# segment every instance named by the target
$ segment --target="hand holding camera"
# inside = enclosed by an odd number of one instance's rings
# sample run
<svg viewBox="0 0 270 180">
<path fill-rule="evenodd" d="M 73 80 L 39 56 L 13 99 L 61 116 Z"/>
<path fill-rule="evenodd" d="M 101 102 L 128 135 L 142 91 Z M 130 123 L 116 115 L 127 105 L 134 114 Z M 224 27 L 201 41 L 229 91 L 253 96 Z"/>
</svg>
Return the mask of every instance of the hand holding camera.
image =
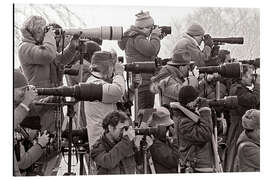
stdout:
<svg viewBox="0 0 270 180">
<path fill-rule="evenodd" d="M 162 32 L 161 34 L 161 29 L 160 28 L 156 26 L 152 31 L 151 34 L 156 34 L 157 36 L 161 36 Z"/>
<path fill-rule="evenodd" d="M 123 75 L 124 69 L 124 67 L 121 63 L 117 62 L 116 61 L 115 68 L 115 74 L 118 75 Z"/>
<path fill-rule="evenodd" d="M 48 134 L 46 129 L 41 136 L 39 132 L 38 140 L 38 144 L 43 148 L 45 148 L 48 143 L 49 143 L 49 138 L 50 140 L 49 136 L 49 132 Z"/>
<path fill-rule="evenodd" d="M 123 135 L 123 136 L 127 135 L 131 142 L 135 137 L 135 130 L 133 128 L 129 127 L 128 128 L 126 131 L 124 128 Z"/>
<path fill-rule="evenodd" d="M 212 38 L 209 34 L 205 34 L 207 35 L 204 35 L 204 42 L 205 46 L 209 46 L 211 49 L 213 46 L 213 42 Z"/>
<path fill-rule="evenodd" d="M 33 101 L 34 100 L 35 100 L 38 95 L 34 86 L 28 85 L 30 86 L 27 86 L 24 97 L 24 99 L 22 103 L 26 105 L 27 106 L 29 106 Z"/>
<path fill-rule="evenodd" d="M 80 43 L 80 37 L 81 33 L 77 33 L 73 35 L 70 42 L 70 46 L 74 47 L 75 48 L 79 47 Z"/>
<path fill-rule="evenodd" d="M 52 26 L 46 26 L 46 29 L 44 30 L 45 32 L 44 41 L 49 41 L 47 40 L 51 41 L 52 39 L 55 40 L 55 34 Z"/>
<path fill-rule="evenodd" d="M 141 74 L 134 74 L 136 75 L 132 77 L 135 77 L 132 79 L 132 83 L 134 87 L 135 88 L 139 87 L 142 83 L 142 78 Z"/>
</svg>

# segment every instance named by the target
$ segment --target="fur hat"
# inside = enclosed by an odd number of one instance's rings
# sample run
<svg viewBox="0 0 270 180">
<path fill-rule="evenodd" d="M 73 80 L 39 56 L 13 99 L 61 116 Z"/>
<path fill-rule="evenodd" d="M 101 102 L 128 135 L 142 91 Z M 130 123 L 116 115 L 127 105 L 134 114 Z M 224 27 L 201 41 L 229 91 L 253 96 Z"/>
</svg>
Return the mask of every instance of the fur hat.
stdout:
<svg viewBox="0 0 270 180">
<path fill-rule="evenodd" d="M 181 105 L 185 105 L 188 104 L 188 103 L 193 101 L 198 97 L 199 93 L 193 86 L 184 86 L 180 89 L 179 93 L 178 100 Z"/>
<path fill-rule="evenodd" d="M 18 69 L 15 69 L 14 72 L 14 88 L 18 88 L 23 87 L 28 85 L 27 81 L 25 77 L 22 72 Z"/>
<path fill-rule="evenodd" d="M 32 37 L 35 33 L 35 32 L 39 31 L 40 28 L 46 25 L 46 21 L 43 17 L 39 16 L 30 16 L 23 24 L 20 30 L 21 30 L 23 37 L 28 36 L 29 36 L 29 33 Z"/>
<path fill-rule="evenodd" d="M 251 109 L 247 111 L 246 112 L 243 116 L 242 119 L 242 124 L 243 128 L 249 130 L 260 129 L 260 111 L 255 109 Z"/>
<path fill-rule="evenodd" d="M 157 127 L 158 125 L 169 126 L 175 123 L 174 122 L 170 117 L 170 113 L 169 110 L 164 107 L 158 107 L 154 113 L 153 111 L 153 113 L 149 120 L 148 121 L 148 126 L 153 127 Z"/>
<path fill-rule="evenodd" d="M 141 11 L 141 12 L 135 15 L 137 17 L 135 22 L 135 26 L 141 28 L 149 27 L 154 25 L 154 21 L 153 19 L 150 15 L 148 11 L 145 12 Z"/>
<path fill-rule="evenodd" d="M 188 28 L 186 33 L 188 33 L 190 35 L 195 36 L 204 35 L 205 32 L 201 25 L 195 23 L 190 26 Z"/>
<path fill-rule="evenodd" d="M 186 50 L 178 50 L 175 52 L 174 53 L 172 58 L 173 59 L 166 64 L 173 65 L 185 65 L 190 64 L 191 60 L 191 56 L 189 52 Z"/>
</svg>

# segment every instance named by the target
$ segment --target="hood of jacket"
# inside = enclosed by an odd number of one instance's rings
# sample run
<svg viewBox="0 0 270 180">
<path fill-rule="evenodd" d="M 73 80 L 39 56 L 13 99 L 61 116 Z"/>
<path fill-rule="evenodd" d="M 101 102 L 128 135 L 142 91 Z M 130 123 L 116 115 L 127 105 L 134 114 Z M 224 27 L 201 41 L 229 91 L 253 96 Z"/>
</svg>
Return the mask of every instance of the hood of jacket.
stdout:
<svg viewBox="0 0 270 180">
<path fill-rule="evenodd" d="M 126 44 L 129 38 L 130 38 L 134 37 L 138 35 L 142 35 L 147 36 L 142 30 L 135 26 L 131 26 L 130 28 L 125 31 L 121 40 L 119 41 L 118 42 L 119 47 L 123 50 L 125 50 Z"/>
<path fill-rule="evenodd" d="M 245 129 L 240 135 L 237 141 L 237 147 L 241 144 L 239 143 L 246 142 L 251 142 L 259 146 L 260 146 L 260 139 L 259 137 L 255 137 L 257 136 L 252 132 L 248 133 L 250 132 L 246 132 Z"/>
</svg>

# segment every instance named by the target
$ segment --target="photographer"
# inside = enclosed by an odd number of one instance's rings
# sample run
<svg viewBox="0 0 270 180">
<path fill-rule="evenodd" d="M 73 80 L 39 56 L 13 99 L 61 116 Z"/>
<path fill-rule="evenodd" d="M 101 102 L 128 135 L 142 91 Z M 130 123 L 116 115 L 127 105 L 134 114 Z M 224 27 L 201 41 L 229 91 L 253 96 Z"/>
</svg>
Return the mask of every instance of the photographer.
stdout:
<svg viewBox="0 0 270 180">
<path fill-rule="evenodd" d="M 135 174 L 136 166 L 134 155 L 135 155 L 134 151 L 135 147 L 133 141 L 135 137 L 135 132 L 130 126 L 130 120 L 126 114 L 122 112 L 118 111 L 113 111 L 106 115 L 102 123 L 102 126 L 104 130 L 104 134 L 99 138 L 93 146 L 91 153 L 91 157 L 96 162 L 98 174 Z M 127 130 L 124 129 L 127 128 Z"/>
<path fill-rule="evenodd" d="M 256 172 L 260 171 L 260 111 L 255 109 L 251 109 L 246 112 L 242 118 L 242 125 L 244 129 L 237 141 L 237 158 L 236 163 L 238 166 L 236 170 L 238 172 Z"/>
<path fill-rule="evenodd" d="M 198 100 L 198 91 L 191 86 L 185 86 L 180 89 L 179 95 L 179 103 L 180 109 L 171 106 L 173 109 L 173 113 L 175 124 L 175 131 L 179 147 L 180 159 L 181 172 L 190 172 L 190 168 L 194 172 L 214 172 L 213 168 L 214 166 L 213 151 L 212 153 L 211 139 L 213 131 L 213 125 L 211 115 L 211 109 L 209 108 L 206 100 L 202 99 L 200 103 Z M 194 116 L 199 118 L 194 120 Z M 196 113 L 199 112 L 199 115 Z"/>
<path fill-rule="evenodd" d="M 33 122 L 29 118 L 25 118 L 20 125 L 15 131 L 17 132 L 15 135 L 15 150 L 16 158 L 18 162 L 18 166 L 22 175 L 26 176 L 41 175 L 39 170 L 35 164 L 43 154 L 45 152 L 45 148 L 46 146 L 49 142 L 49 135 L 46 130 L 44 131 L 42 135 L 40 135 L 39 131 L 41 127 L 40 128 L 40 123 L 36 118 Z"/>
<path fill-rule="evenodd" d="M 143 12 L 143 11 L 135 15 L 137 18 L 135 22 L 135 26 L 131 26 L 124 34 L 122 40 L 118 42 L 119 47 L 123 50 L 125 50 L 126 59 L 127 63 L 138 62 L 153 61 L 159 52 L 160 48 L 160 39 L 161 31 L 158 27 L 154 27 L 154 22 L 153 18 L 149 14 L 149 12 Z M 154 74 L 150 74 L 142 73 L 142 83 L 138 89 L 139 94 L 138 101 L 138 109 L 153 108 L 154 104 L 154 94 L 150 92 L 150 79 Z"/>
<path fill-rule="evenodd" d="M 164 133 L 156 136 L 154 136 L 153 144 L 150 146 L 150 150 L 152 157 L 156 173 L 177 173 L 178 159 L 178 148 L 176 144 L 173 140 L 172 137 L 174 136 L 168 136 L 168 138 L 165 132 Z M 162 126 L 166 127 L 165 130 L 168 129 L 172 135 L 174 132 L 173 127 L 174 123 L 172 119 L 170 117 L 170 113 L 167 109 L 163 107 L 159 107 L 152 115 L 148 121 L 148 126 L 151 127 L 155 127 Z"/>
<path fill-rule="evenodd" d="M 192 70 L 190 65 L 191 57 L 190 53 L 188 51 L 184 50 L 179 50 L 174 53 L 171 61 L 167 62 L 167 65 L 163 67 L 162 68 L 157 75 L 150 79 L 152 80 L 151 91 L 155 93 L 159 93 L 161 97 L 161 104 L 169 104 L 170 102 L 174 102 L 178 100 L 178 94 L 181 88 L 186 85 L 190 85 L 196 88 L 198 87 L 198 82 L 196 77 L 188 74 Z"/>
<path fill-rule="evenodd" d="M 86 118 L 87 128 L 89 140 L 89 146 L 91 150 L 91 147 L 100 136 L 103 132 L 102 126 L 102 122 L 105 116 L 110 112 L 117 109 L 116 103 L 121 100 L 124 94 L 125 90 L 125 81 L 123 75 L 124 70 L 124 66 L 117 62 L 117 54 L 105 51 L 96 51 L 92 57 L 90 68 L 91 76 L 87 79 L 86 83 L 102 84 L 103 88 L 103 93 L 102 97 L 103 97 L 101 102 L 97 101 L 92 101 L 94 102 L 87 101 L 84 103 L 84 107 Z"/>
<path fill-rule="evenodd" d="M 46 23 L 45 19 L 39 16 L 31 16 L 24 22 L 21 31 L 23 38 L 21 44 L 20 42 L 18 53 L 21 66 L 28 82 L 36 87 L 46 88 L 55 87 L 62 85 L 62 75 L 59 71 L 59 67 L 68 63 L 72 60 L 72 58 L 76 51 L 76 47 L 78 46 L 78 35 L 74 35 L 68 47 L 64 50 L 63 55 L 58 53 L 56 45 L 55 34 L 52 27 L 46 33 Z M 55 121 L 54 114 L 55 109 L 53 106 L 48 108 L 43 108 L 40 112 L 36 113 L 41 116 L 41 122 L 42 130 L 47 129 L 52 132 L 56 129 L 55 125 Z M 47 101 L 50 101 L 48 97 Z"/>
<path fill-rule="evenodd" d="M 37 98 L 37 94 L 34 87 L 32 86 L 28 86 L 27 83 L 26 79 L 22 73 L 17 69 L 15 70 L 14 71 L 14 104 L 14 130 L 18 128 L 19 126 L 23 121 L 28 114 L 30 110 L 30 106 L 33 101 L 33 100 Z M 14 176 L 21 176 L 19 169 L 23 169 L 28 167 L 36 161 L 40 156 L 43 151 L 41 147 L 42 146 L 46 145 L 46 137 L 45 135 L 40 138 L 40 142 L 41 146 L 37 145 L 29 150 L 27 153 L 18 152 L 18 150 L 16 154 L 16 149 L 20 149 L 21 145 L 18 144 L 20 144 L 17 140 L 15 135 L 14 146 L 14 170 L 13 172 Z"/>
<path fill-rule="evenodd" d="M 209 61 L 208 60 L 211 55 L 211 52 L 213 44 L 212 38 L 209 34 L 205 35 L 204 36 L 205 32 L 201 25 L 195 23 L 190 26 L 189 26 L 187 30 L 177 43 L 173 50 L 173 54 L 174 53 L 179 50 L 187 50 L 191 55 L 191 61 L 194 61 L 195 63 L 198 67 L 205 66 L 205 61 Z M 201 52 L 200 46 L 202 41 L 204 41 L 204 48 Z"/>
<path fill-rule="evenodd" d="M 224 166 L 224 171 L 229 172 L 233 172 L 234 170 L 234 166 L 236 154 L 237 153 L 236 144 L 237 140 L 243 129 L 241 122 L 242 117 L 248 109 L 259 109 L 260 99 L 260 83 L 258 79 L 255 80 L 253 74 L 253 69 L 248 65 L 243 65 L 243 71 L 241 79 L 240 79 L 231 86 L 230 91 L 230 96 L 237 96 L 238 100 L 238 107 L 230 110 L 230 124 L 228 130 L 226 141 L 228 147 L 226 152 Z M 253 88 L 251 87 L 254 86 Z"/>
</svg>

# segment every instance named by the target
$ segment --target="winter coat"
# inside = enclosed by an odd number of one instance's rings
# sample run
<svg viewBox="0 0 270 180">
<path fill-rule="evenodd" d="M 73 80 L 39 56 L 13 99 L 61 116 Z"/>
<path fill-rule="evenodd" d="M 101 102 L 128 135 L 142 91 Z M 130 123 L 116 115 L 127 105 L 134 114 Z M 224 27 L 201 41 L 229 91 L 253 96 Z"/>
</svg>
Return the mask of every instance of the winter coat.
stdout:
<svg viewBox="0 0 270 180">
<path fill-rule="evenodd" d="M 103 92 L 102 97 L 103 97 L 101 102 L 97 101 L 85 101 L 84 103 L 84 107 L 86 118 L 87 127 L 89 144 L 90 148 L 95 142 L 103 133 L 102 122 L 106 115 L 114 110 L 117 110 L 116 103 L 121 100 L 122 96 L 124 95 L 125 89 L 125 81 L 123 76 L 121 75 L 114 75 L 112 83 L 105 82 L 105 81 L 94 76 L 90 76 L 86 82 L 87 83 L 103 84 Z"/>
<path fill-rule="evenodd" d="M 97 174 L 135 174 L 136 168 L 136 163 L 134 157 L 134 146 L 133 142 L 129 140 L 128 136 L 124 136 L 121 140 L 121 141 L 116 144 L 114 144 L 108 140 L 106 136 L 104 135 L 99 139 L 98 139 L 94 145 L 90 155 L 91 157 L 95 162 L 97 166 Z"/>
<path fill-rule="evenodd" d="M 238 171 L 241 172 L 253 172 L 260 171 L 260 143 L 259 139 L 252 136 L 252 134 L 250 134 L 245 131 L 243 131 L 239 137 L 239 138 L 236 145 L 237 147 L 237 157 Z"/>
<path fill-rule="evenodd" d="M 153 89 L 154 93 L 159 93 L 161 97 L 161 100 L 162 104 L 170 104 L 170 102 L 177 102 L 178 100 L 179 93 L 180 89 L 184 86 L 189 85 L 193 86 L 194 88 L 198 88 L 198 81 L 196 77 L 192 76 L 190 76 L 186 78 L 184 78 L 182 73 L 180 72 L 178 68 L 177 68 L 173 66 L 167 65 L 163 67 L 162 68 L 158 74 L 152 78 L 151 79 L 153 83 L 152 85 L 157 87 Z M 155 89 L 159 89 L 156 92 Z"/>
<path fill-rule="evenodd" d="M 173 50 L 173 55 L 176 51 L 181 50 L 186 50 L 190 52 L 191 56 L 191 61 L 194 61 L 195 63 L 198 67 L 205 66 L 205 61 L 207 61 L 211 54 L 211 48 L 208 46 L 204 46 L 204 49 L 201 51 L 199 47 L 196 43 L 194 39 L 192 37 L 185 33 L 180 39 L 175 46 Z"/>
<path fill-rule="evenodd" d="M 213 157 L 214 157 L 212 149 L 211 142 L 213 127 L 210 108 L 206 107 L 199 109 L 200 114 L 199 117 L 200 117 L 198 122 L 196 122 L 191 119 L 178 109 L 173 109 L 173 119 L 175 122 L 175 130 L 176 136 L 178 143 L 179 148 L 180 158 L 183 162 L 186 159 L 191 162 L 195 161 L 194 168 L 213 168 L 214 162 Z M 191 154 L 187 156 L 188 152 Z"/>
<path fill-rule="evenodd" d="M 230 96 L 237 96 L 238 98 L 238 104 L 237 108 L 230 110 L 230 119 L 229 124 L 226 141 L 227 147 L 224 164 L 224 171 L 228 172 L 232 172 L 234 168 L 234 163 L 237 151 L 236 147 L 236 143 L 239 136 L 243 130 L 242 123 L 242 117 L 246 111 L 253 108 L 257 108 L 260 102 L 260 100 L 259 89 L 256 88 L 252 91 L 240 83 L 235 83 L 231 86 L 230 91 Z"/>
<path fill-rule="evenodd" d="M 178 161 L 179 157 L 178 156 L 178 148 L 176 144 L 174 143 L 170 144 L 167 142 L 162 141 L 158 139 L 154 139 L 153 144 L 150 146 L 150 150 L 154 165 L 156 173 L 177 173 Z"/>
<path fill-rule="evenodd" d="M 62 85 L 62 75 L 61 70 L 62 66 L 70 62 L 76 50 L 73 46 L 69 45 L 64 51 L 63 54 L 57 54 L 56 49 L 56 43 L 54 37 L 49 35 L 45 35 L 42 45 L 38 45 L 32 36 L 28 31 L 23 31 L 23 37 L 22 41 L 19 46 L 18 54 L 21 66 L 24 74 L 29 84 L 37 87 L 38 88 L 47 88 L 56 87 Z M 55 107 L 47 107 L 42 109 L 43 110 L 39 112 L 35 112 L 41 117 L 41 123 L 42 131 L 46 129 L 51 132 L 55 131 Z"/>
<path fill-rule="evenodd" d="M 150 38 L 148 39 L 144 32 L 143 32 L 138 28 L 134 26 L 131 26 L 124 34 L 122 40 L 118 41 L 119 48 L 125 51 L 125 54 L 127 63 L 138 62 L 154 61 L 154 58 L 158 55 L 160 48 L 160 38 L 155 34 L 151 34 Z M 152 74 L 148 74 L 142 73 L 142 79 L 143 81 L 141 86 L 139 87 L 143 88 L 145 86 L 146 89 L 149 90 L 150 79 L 152 76 Z"/>
</svg>

